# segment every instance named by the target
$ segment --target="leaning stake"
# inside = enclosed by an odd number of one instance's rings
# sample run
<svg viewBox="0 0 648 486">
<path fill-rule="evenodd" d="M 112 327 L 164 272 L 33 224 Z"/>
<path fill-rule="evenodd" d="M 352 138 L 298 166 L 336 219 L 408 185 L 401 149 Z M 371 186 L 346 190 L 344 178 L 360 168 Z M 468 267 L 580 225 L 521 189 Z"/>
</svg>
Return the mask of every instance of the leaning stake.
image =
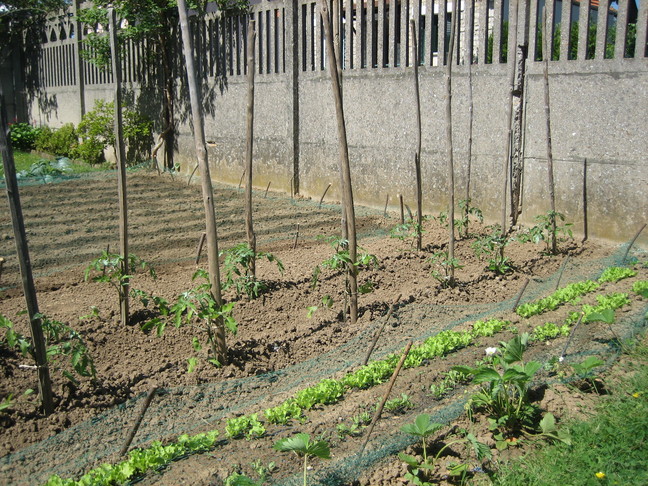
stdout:
<svg viewBox="0 0 648 486">
<path fill-rule="evenodd" d="M 393 312 L 394 308 L 396 304 L 401 298 L 402 294 L 399 294 L 398 296 L 390 306 L 388 312 L 384 321 L 381 327 L 379 328 L 374 337 L 363 362 L 363 366 L 367 365 L 367 364 L 379 338 L 383 331 Z"/>
<path fill-rule="evenodd" d="M 6 190 L 8 199 L 24 293 L 30 322 L 32 338 L 34 345 L 35 360 L 38 368 L 39 391 L 44 412 L 48 415 L 54 411 L 51 383 L 47 361 L 45 343 L 40 319 L 36 317 L 39 313 L 38 305 L 31 267 L 27 240 L 21 206 L 14 162 L 13 152 L 9 142 L 9 130 L 3 92 L 0 83 L 0 153 L 4 166 Z"/>
<path fill-rule="evenodd" d="M 412 340 L 407 345 L 395 370 L 391 378 L 388 388 L 373 417 L 367 433 L 367 435 L 360 451 L 360 455 L 362 455 L 370 438 L 371 434 L 376 423 L 380 417 L 385 404 L 395 383 L 397 377 L 407 357 L 412 345 Z"/>
</svg>

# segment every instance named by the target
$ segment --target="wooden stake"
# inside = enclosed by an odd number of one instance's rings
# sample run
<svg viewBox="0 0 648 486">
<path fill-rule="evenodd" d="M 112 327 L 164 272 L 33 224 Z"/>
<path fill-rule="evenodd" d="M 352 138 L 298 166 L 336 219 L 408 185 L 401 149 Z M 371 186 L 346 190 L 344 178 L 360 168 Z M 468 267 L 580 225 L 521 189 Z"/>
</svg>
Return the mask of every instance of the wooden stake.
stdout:
<svg viewBox="0 0 648 486">
<path fill-rule="evenodd" d="M 524 292 L 530 281 L 528 277 L 524 283 L 519 293 L 518 294 L 513 306 L 513 311 L 515 311 L 516 310 Z"/>
<path fill-rule="evenodd" d="M 331 186 L 331 183 L 329 183 L 327 187 L 321 197 L 319 203 L 318 208 L 321 208 L 322 203 L 327 192 Z"/>
<path fill-rule="evenodd" d="M 387 208 L 389 200 L 389 195 L 387 195 L 386 198 L 384 209 L 384 214 L 383 212 L 384 217 L 387 217 Z"/>
<path fill-rule="evenodd" d="M 555 290 L 558 290 L 561 280 L 562 276 L 570 257 L 568 256 L 567 256 L 564 261 L 560 268 L 558 275 L 558 278 L 556 284 Z"/>
<path fill-rule="evenodd" d="M 188 17 L 186 0 L 177 0 L 182 40 L 182 45 L 188 82 L 188 86 L 194 134 L 194 138 L 197 160 L 201 170 L 201 184 L 205 215 L 210 291 L 217 307 L 222 307 L 223 303 L 221 290 L 217 228 L 216 222 L 212 182 L 211 182 L 204 128 L 204 121 L 202 107 L 202 98 L 200 92 L 200 85 L 196 76 L 196 71 L 194 63 L 194 51 L 192 47 L 192 39 Z M 223 366 L 228 364 L 228 360 L 224 321 L 222 317 L 219 317 L 209 323 L 208 331 L 213 356 Z"/>
<path fill-rule="evenodd" d="M 204 232 L 203 232 L 200 238 L 196 254 L 195 264 L 198 265 L 200 260 L 201 254 L 206 237 L 206 233 Z"/>
<path fill-rule="evenodd" d="M 293 250 L 295 250 L 297 246 L 297 242 L 299 237 L 299 232 L 300 226 L 298 222 L 294 241 L 293 246 Z"/>
<path fill-rule="evenodd" d="M 245 168 L 241 176 L 237 190 L 240 191 L 243 181 L 244 178 L 246 174 L 246 171 Z"/>
<path fill-rule="evenodd" d="M 454 261 L 455 242 L 454 225 L 454 206 L 455 202 L 453 145 L 452 108 L 452 70 L 455 38 L 457 30 L 458 14 L 458 1 L 454 0 L 453 5 L 452 20 L 446 70 L 445 81 L 446 88 L 445 107 L 446 129 L 446 156 L 448 163 L 448 189 L 449 199 L 448 214 L 449 228 L 448 261 Z M 454 266 L 450 265 L 449 269 L 448 282 L 451 287 L 455 286 Z"/>
<path fill-rule="evenodd" d="M 372 421 L 368 429 L 366 438 L 365 439 L 360 450 L 360 455 L 362 455 L 369 440 L 376 423 L 380 417 L 385 404 L 395 383 L 397 377 L 413 344 L 411 340 L 407 345 L 393 374 L 387 389 L 372 419 Z"/>
<path fill-rule="evenodd" d="M 628 247 L 625 252 L 622 262 L 625 262 L 630 250 L 646 226 L 645 222 L 635 235 L 631 241 Z"/>
<path fill-rule="evenodd" d="M 416 177 L 416 192 L 417 214 L 417 227 L 416 231 L 417 235 L 416 244 L 417 251 L 421 251 L 422 247 L 422 186 L 421 163 L 421 140 L 422 138 L 420 96 L 418 75 L 419 55 L 419 48 L 417 40 L 416 23 L 414 19 L 410 19 L 410 26 L 413 52 L 412 56 L 414 71 L 414 84 L 416 111 L 417 133 L 417 145 L 414 157 Z"/>
<path fill-rule="evenodd" d="M 269 181 L 266 188 L 264 195 L 264 198 L 267 198 L 268 191 L 271 184 L 271 181 Z M 291 198 L 292 196 L 292 188 L 291 190 Z"/>
<path fill-rule="evenodd" d="M 587 158 L 584 158 L 583 169 L 583 231 L 584 235 L 582 241 L 583 244 L 588 238 L 588 216 L 587 185 Z"/>
<path fill-rule="evenodd" d="M 363 361 L 363 366 L 367 365 L 367 364 L 379 338 L 383 331 L 393 312 L 395 306 L 401 298 L 402 294 L 399 294 L 398 296 L 390 306 L 388 312 L 384 321 L 382 325 L 375 334 L 371 344 Z"/>
<path fill-rule="evenodd" d="M 543 39 L 544 83 L 544 98 L 545 104 L 544 108 L 546 119 L 546 142 L 548 173 L 548 187 L 550 204 L 552 233 L 551 238 L 551 253 L 555 255 L 557 251 L 556 226 L 556 213 L 554 187 L 554 177 L 552 147 L 551 121 L 550 114 L 550 101 L 548 71 L 549 58 L 551 57 L 550 43 L 547 37 L 551 35 L 547 25 L 546 5 L 543 9 Z"/>
<path fill-rule="evenodd" d="M 248 86 L 246 144 L 246 169 L 247 176 L 245 196 L 246 202 L 246 230 L 248 245 L 252 252 L 252 254 L 247 271 L 254 281 L 256 278 L 256 237 L 253 224 L 252 193 L 252 178 L 254 118 L 254 110 L 255 92 L 254 87 L 255 69 L 255 43 L 256 37 L 255 26 L 255 22 L 250 19 L 248 24 L 247 55 L 247 70 Z"/>
<path fill-rule="evenodd" d="M 152 387 L 149 391 L 142 406 L 134 424 L 131 429 L 123 446 L 120 451 L 119 455 L 121 456 L 125 455 L 132 441 L 140 426 L 144 416 L 157 390 L 157 387 Z"/>
<path fill-rule="evenodd" d="M 404 219 L 404 205 L 403 198 L 402 194 L 398 194 L 399 201 L 400 207 L 400 221 L 401 225 L 404 224 L 405 220 Z"/>
<path fill-rule="evenodd" d="M 130 275 L 129 260 L 127 203 L 126 168 L 126 156 L 123 132 L 121 82 L 121 63 L 118 57 L 118 48 L 116 26 L 116 14 L 114 8 L 108 8 L 109 24 L 114 92 L 114 103 L 115 107 L 114 116 L 115 152 L 117 162 L 119 213 L 120 253 L 122 260 L 122 275 Z M 122 324 L 127 325 L 129 321 L 129 282 L 126 277 L 120 284 L 120 311 Z"/>
<path fill-rule="evenodd" d="M 346 227 L 349 257 L 352 263 L 347 265 L 350 299 L 350 318 L 352 325 L 357 321 L 358 309 L 358 299 L 357 268 L 355 264 L 357 260 L 357 242 L 355 212 L 352 187 L 348 145 L 342 96 L 342 91 L 340 83 L 340 76 L 333 43 L 333 33 L 331 28 L 327 0 L 319 0 L 320 14 L 325 34 L 327 59 L 334 100 L 337 121 L 339 152 L 339 169 L 342 182 L 341 186 L 343 207 L 343 219 L 347 219 L 343 226 L 343 231 Z"/>
<path fill-rule="evenodd" d="M 44 336 L 41 327 L 42 323 L 38 317 L 39 311 L 36 291 L 34 283 L 25 228 L 18 187 L 13 152 L 10 144 L 6 108 L 2 87 L 0 83 L 0 154 L 4 167 L 6 190 L 16 246 L 18 261 L 29 319 L 36 364 L 38 368 L 38 385 L 43 411 L 49 416 L 54 410 L 51 381 L 48 366 Z"/>
</svg>

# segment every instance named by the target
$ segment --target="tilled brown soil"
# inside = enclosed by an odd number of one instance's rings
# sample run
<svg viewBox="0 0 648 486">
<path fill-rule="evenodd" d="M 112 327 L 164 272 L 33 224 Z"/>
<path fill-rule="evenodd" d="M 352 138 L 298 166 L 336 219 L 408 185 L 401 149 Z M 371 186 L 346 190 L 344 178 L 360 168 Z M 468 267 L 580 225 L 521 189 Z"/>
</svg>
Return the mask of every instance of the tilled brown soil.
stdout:
<svg viewBox="0 0 648 486">
<path fill-rule="evenodd" d="M 171 400 L 163 417 L 147 414 L 135 445 L 146 445 L 148 438 L 171 439 L 179 433 L 213 428 L 224 429 L 223 419 L 242 413 L 262 412 L 308 385 L 313 378 L 339 376 L 351 366 L 357 366 L 393 301 L 397 310 L 378 343 L 375 356 L 400 349 L 411 338 L 418 339 L 486 311 L 493 317 L 510 319 L 521 331 L 547 321 L 547 316 L 522 322 L 509 308 L 527 278 L 531 280 L 528 293 L 555 279 L 565 263 L 564 284 L 577 279 L 617 249 L 601 243 L 563 243 L 563 252 L 557 257 L 542 256 L 540 246 L 515 242 L 506 251 L 516 270 L 502 277 L 489 272 L 471 248 L 474 237 L 458 241 L 456 255 L 464 267 L 457 270 L 458 287 L 444 290 L 431 275 L 430 254 L 445 248 L 447 230 L 435 220 L 427 221 L 423 252 L 414 252 L 409 244 L 387 236 L 399 220 L 368 209 L 359 210 L 358 229 L 364 251 L 376 255 L 379 266 L 360 271 L 360 282 L 373 281 L 373 292 L 360 296 L 359 320 L 352 326 L 344 314 L 344 274 L 323 267 L 318 288 L 311 288 L 313 267 L 333 255 L 333 249 L 318 237 L 339 234 L 340 207 L 258 193 L 254 195 L 254 216 L 260 251 L 270 252 L 284 263 L 282 274 L 272 262 L 260 260 L 256 273 L 270 288 L 254 301 L 228 290 L 224 297 L 236 303 L 233 314 L 238 323 L 238 334 L 228 336 L 229 365 L 218 368 L 209 363 L 205 334 L 198 324 L 177 328 L 170 323 L 162 336 L 140 330 L 140 324 L 156 315 L 133 299 L 131 324 L 120 324 L 117 294 L 107 283 L 84 282 L 84 268 L 106 248 L 118 249 L 116 181 L 106 176 L 41 186 L 26 186 L 20 189 L 41 313 L 72 326 L 84 339 L 95 362 L 97 379 L 82 379 L 76 386 L 53 370 L 56 412 L 47 418 L 37 411 L 37 396 L 21 396 L 24 390 L 38 388 L 30 360 L 0 344 L 2 375 L 0 399 L 15 393 L 15 405 L 0 413 L 4 433 L 0 441 L 0 479 L 7 483 L 38 484 L 53 472 L 77 474 L 115 456 L 133 420 L 135 404 L 124 409 L 124 422 L 111 432 L 101 429 L 101 414 L 155 387 L 171 391 L 157 401 Z M 142 272 L 133 276 L 131 286 L 173 302 L 183 292 L 194 287 L 195 253 L 204 225 L 201 189 L 168 177 L 139 172 L 128 175 L 130 250 L 155 267 L 157 280 Z M 249 472 L 252 460 L 277 463 L 276 481 L 299 469 L 298 460 L 272 450 L 273 442 L 298 430 L 330 438 L 336 459 L 355 454 L 364 438 L 337 438 L 335 426 L 376 403 L 385 391 L 384 385 L 367 390 L 349 392 L 340 403 L 308 414 L 308 422 L 287 427 L 269 426 L 267 437 L 254 441 L 226 441 L 210 454 L 190 456 L 143 480 L 145 484 L 217 484 L 238 466 Z M 483 348 L 511 336 L 507 333 L 426 366 L 402 371 L 392 395 L 408 394 L 416 406 L 404 415 L 388 414 L 378 423 L 368 450 L 380 448 L 380 437 L 390 437 L 419 411 L 440 409 L 458 401 L 459 394 L 438 403 L 430 398 L 429 385 L 453 364 L 471 364 L 483 355 Z M 0 255 L 7 260 L 0 277 L 0 313 L 13 321 L 17 330 L 28 334 L 26 318 L 17 315 L 25 308 L 8 211 L 4 201 L 0 218 Z M 38 460 L 29 456 L 28 447 L 94 417 L 97 424 L 94 437 L 81 435 L 73 449 L 98 447 L 92 440 L 113 446 L 85 463 L 66 466 L 68 452 L 54 445 L 42 448 Z M 215 197 L 221 250 L 245 241 L 242 191 L 217 186 Z M 361 484 L 398 484 L 405 471 L 403 463 L 387 457 L 383 465 L 357 472 Z M 178 397 L 230 383 L 245 392 L 224 394 L 217 412 Z M 571 346 L 580 352 L 609 341 L 609 330 L 592 324 L 587 337 L 576 337 Z M 554 389 L 538 399 L 559 416 L 574 410 L 583 397 L 556 399 Z M 529 353 L 544 358 L 557 355 L 565 343 L 564 337 L 545 347 L 533 347 Z M 569 311 L 562 309 L 549 317 L 554 323 L 563 321 Z M 188 358 L 197 357 L 196 369 L 188 373 Z M 629 291 L 622 282 L 605 290 Z M 334 302 L 330 308 L 321 303 L 328 294 Z M 474 224 L 470 232 L 484 232 L 483 226 Z M 194 338 L 204 345 L 199 351 L 192 344 Z M 318 306 L 308 318 L 308 307 Z M 259 381 L 240 381 L 249 376 Z M 198 266 L 206 267 L 204 256 Z"/>
</svg>

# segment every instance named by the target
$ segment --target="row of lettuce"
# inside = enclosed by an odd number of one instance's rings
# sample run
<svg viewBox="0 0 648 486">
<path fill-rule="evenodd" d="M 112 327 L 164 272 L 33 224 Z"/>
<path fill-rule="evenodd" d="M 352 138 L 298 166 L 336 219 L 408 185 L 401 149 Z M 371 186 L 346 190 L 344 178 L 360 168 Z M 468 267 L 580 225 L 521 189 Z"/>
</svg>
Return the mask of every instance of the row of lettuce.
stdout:
<svg viewBox="0 0 648 486">
<path fill-rule="evenodd" d="M 62 478 L 56 475 L 49 478 L 45 486 L 79 486 L 123 484 L 145 474 L 149 471 L 161 468 L 173 461 L 188 455 L 208 451 L 218 444 L 219 431 L 212 430 L 191 436 L 182 434 L 175 442 L 164 445 L 160 441 L 153 442 L 150 448 L 130 451 L 127 459 L 116 464 L 104 464 L 90 471 L 77 480 Z M 281 404 L 263 412 L 267 424 L 287 424 L 294 420 L 301 422 L 308 420 L 304 413 L 319 405 L 331 405 L 337 403 L 349 392 L 355 389 L 366 389 L 384 382 L 392 375 L 400 358 L 400 353 L 394 353 L 347 374 L 341 379 L 325 379 L 310 387 L 300 390 Z M 472 323 L 467 331 L 445 330 L 412 347 L 404 363 L 405 369 L 424 365 L 435 359 L 476 344 L 479 337 L 491 337 L 507 329 L 513 330 L 508 320 L 491 319 Z M 516 313 L 524 319 L 555 310 L 565 304 L 578 304 L 581 298 L 599 289 L 603 284 L 637 276 L 636 271 L 625 267 L 611 267 L 606 269 L 597 281 L 588 280 L 567 285 L 557 290 L 549 296 L 520 306 L 516 309 Z M 570 312 L 568 318 L 562 323 L 547 322 L 533 328 L 530 340 L 543 341 L 567 335 L 580 317 L 610 309 L 615 310 L 631 303 L 629 292 L 596 295 L 597 305 L 583 305 L 579 311 Z M 229 439 L 258 438 L 265 435 L 267 429 L 257 413 L 226 419 L 225 434 Z M 648 280 L 636 280 L 632 286 L 632 293 L 648 299 Z"/>
</svg>

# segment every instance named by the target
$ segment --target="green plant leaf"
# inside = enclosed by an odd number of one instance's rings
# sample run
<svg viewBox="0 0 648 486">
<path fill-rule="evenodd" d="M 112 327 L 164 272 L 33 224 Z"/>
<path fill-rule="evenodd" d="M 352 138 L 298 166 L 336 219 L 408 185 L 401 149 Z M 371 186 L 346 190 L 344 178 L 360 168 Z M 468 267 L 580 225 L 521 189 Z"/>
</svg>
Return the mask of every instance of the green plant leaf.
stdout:
<svg viewBox="0 0 648 486">
<path fill-rule="evenodd" d="M 615 321 L 615 314 L 614 310 L 610 309 L 604 309 L 598 312 L 592 312 L 588 314 L 584 318 L 585 323 L 597 322 L 603 322 L 609 324 L 613 324 Z"/>
</svg>

